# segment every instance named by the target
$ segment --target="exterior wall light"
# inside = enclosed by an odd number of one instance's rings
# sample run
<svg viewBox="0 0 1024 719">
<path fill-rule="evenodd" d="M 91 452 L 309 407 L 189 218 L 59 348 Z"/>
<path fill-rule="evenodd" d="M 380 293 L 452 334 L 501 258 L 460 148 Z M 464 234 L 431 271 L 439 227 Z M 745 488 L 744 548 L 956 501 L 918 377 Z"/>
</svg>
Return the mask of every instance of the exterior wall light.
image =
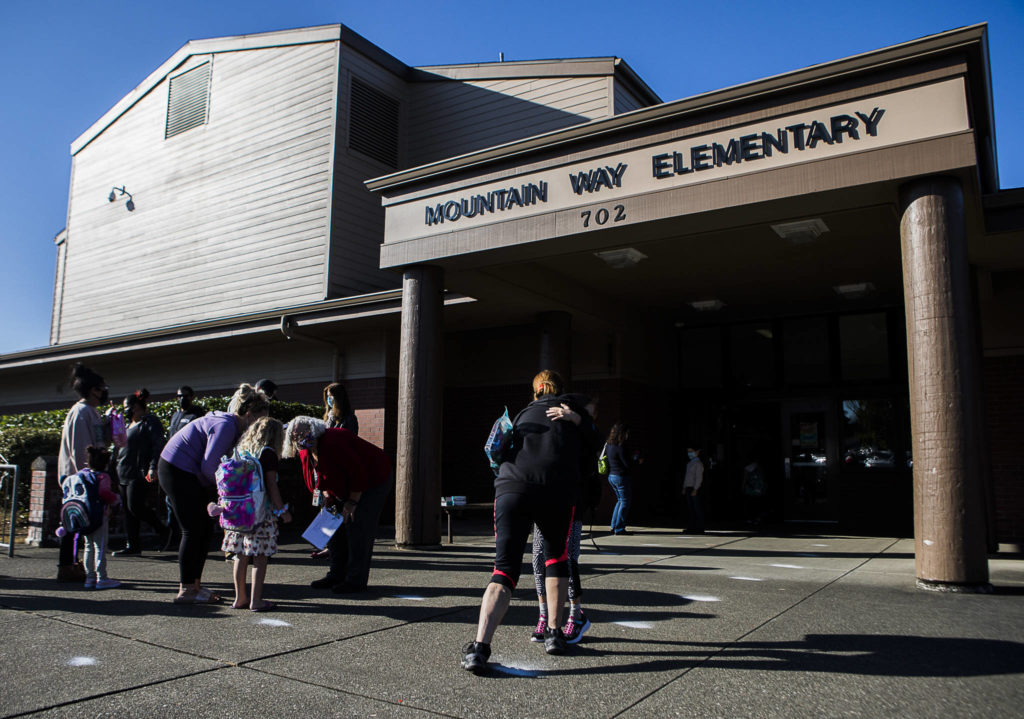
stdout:
<svg viewBox="0 0 1024 719">
<path fill-rule="evenodd" d="M 830 230 L 820 217 L 791 222 L 771 225 L 772 230 L 780 237 L 794 244 L 803 244 L 811 242 Z"/>
<path fill-rule="evenodd" d="M 692 308 L 698 311 L 716 311 L 722 309 L 725 305 L 725 303 L 718 299 L 708 299 L 710 300 L 694 301 L 689 303 Z"/>
<path fill-rule="evenodd" d="M 647 256 L 634 248 L 630 247 L 593 253 L 613 269 L 622 269 L 634 266 L 642 260 L 647 258 Z"/>
<path fill-rule="evenodd" d="M 108 197 L 108 202 L 113 202 L 119 197 L 115 193 L 119 192 L 121 197 L 127 195 L 128 199 L 125 206 L 128 211 L 133 211 L 135 207 L 131 193 L 127 192 L 124 185 L 121 187 L 113 187 Z"/>
<path fill-rule="evenodd" d="M 857 299 L 865 296 L 873 292 L 875 288 L 873 284 L 869 282 L 863 282 L 859 283 L 855 283 L 833 286 L 834 291 L 845 299 Z"/>
</svg>

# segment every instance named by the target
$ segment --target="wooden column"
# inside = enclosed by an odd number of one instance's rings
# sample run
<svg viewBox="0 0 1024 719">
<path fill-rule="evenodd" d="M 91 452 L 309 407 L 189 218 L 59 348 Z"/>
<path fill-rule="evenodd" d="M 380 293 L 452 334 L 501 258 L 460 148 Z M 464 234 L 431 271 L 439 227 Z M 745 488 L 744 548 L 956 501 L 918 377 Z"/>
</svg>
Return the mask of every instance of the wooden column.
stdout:
<svg viewBox="0 0 1024 719">
<path fill-rule="evenodd" d="M 429 266 L 412 266 L 404 271 L 399 366 L 397 458 L 396 465 L 396 544 L 400 547 L 439 546 L 441 536 L 440 483 L 443 375 L 442 362 L 443 273 L 440 268 Z"/>
<path fill-rule="evenodd" d="M 916 576 L 919 588 L 959 591 L 983 591 L 989 588 L 985 538 L 983 490 L 974 420 L 979 366 L 972 349 L 970 320 L 972 309 L 962 189 L 956 179 L 935 177 L 911 182 L 901 188 L 901 237 L 907 330 L 913 448 Z"/>
<path fill-rule="evenodd" d="M 571 382 L 571 316 L 568 312 L 558 311 L 539 312 L 537 319 L 540 331 L 538 370 L 548 369 L 557 371 L 567 383 Z"/>
</svg>

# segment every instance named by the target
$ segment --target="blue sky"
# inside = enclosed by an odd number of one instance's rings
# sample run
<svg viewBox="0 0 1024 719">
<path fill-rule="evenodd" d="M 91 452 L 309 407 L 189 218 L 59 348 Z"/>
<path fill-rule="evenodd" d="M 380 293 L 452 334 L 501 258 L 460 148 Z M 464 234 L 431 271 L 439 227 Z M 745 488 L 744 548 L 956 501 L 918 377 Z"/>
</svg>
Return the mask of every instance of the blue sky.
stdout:
<svg viewBox="0 0 1024 719">
<path fill-rule="evenodd" d="M 54 236 L 64 227 L 71 162 L 69 144 L 188 40 L 342 22 L 409 65 L 496 61 L 501 51 L 507 60 L 615 55 L 624 58 L 666 102 L 867 51 L 967 25 L 988 21 L 1001 187 L 1024 187 L 1024 138 L 1018 127 L 1024 110 L 1020 77 L 1024 69 L 1024 5 L 1023 1 L 867 0 L 846 3 L 808 2 L 804 0 L 704 3 L 661 0 L 594 0 L 583 2 L 518 0 L 512 3 L 383 0 L 358 2 L 319 0 L 179 0 L 175 2 L 51 0 L 0 0 L 0 99 L 0 254 L 3 278 L 0 282 L 0 354 L 47 345 L 55 263 Z M 96 281 L 118 282 L 118 268 Z"/>
</svg>

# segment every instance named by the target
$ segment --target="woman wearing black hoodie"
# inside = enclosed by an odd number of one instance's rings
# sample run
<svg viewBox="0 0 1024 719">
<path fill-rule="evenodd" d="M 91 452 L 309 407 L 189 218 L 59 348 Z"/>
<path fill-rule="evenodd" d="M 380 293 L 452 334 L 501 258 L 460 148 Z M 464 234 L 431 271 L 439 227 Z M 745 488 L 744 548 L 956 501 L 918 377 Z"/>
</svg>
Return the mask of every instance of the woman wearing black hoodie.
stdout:
<svg viewBox="0 0 1024 719">
<path fill-rule="evenodd" d="M 490 653 L 490 641 L 507 610 L 512 593 L 519 579 L 526 542 L 534 524 L 542 531 L 544 542 L 548 619 L 544 642 L 547 654 L 562 654 L 567 647 L 562 629 L 568 582 L 567 546 L 580 482 L 580 459 L 585 447 L 597 445 L 592 421 L 584 408 L 576 406 L 572 396 L 562 395 L 563 383 L 558 373 L 544 369 L 533 380 L 534 400 L 514 419 L 510 447 L 504 455 L 495 484 L 495 505 L 494 512 L 496 555 L 490 583 L 483 597 L 476 638 L 463 649 L 462 668 L 475 673 L 484 672 Z"/>
</svg>

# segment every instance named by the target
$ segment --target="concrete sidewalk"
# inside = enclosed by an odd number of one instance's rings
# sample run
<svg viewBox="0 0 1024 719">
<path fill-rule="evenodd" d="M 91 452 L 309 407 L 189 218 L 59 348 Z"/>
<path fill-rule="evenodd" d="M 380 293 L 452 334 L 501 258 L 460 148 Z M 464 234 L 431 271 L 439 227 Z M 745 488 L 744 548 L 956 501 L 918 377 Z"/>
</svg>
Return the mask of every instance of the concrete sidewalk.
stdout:
<svg viewBox="0 0 1024 719">
<path fill-rule="evenodd" d="M 525 573 L 504 625 L 494 638 L 491 675 L 477 678 L 459 668 L 460 649 L 473 638 L 479 602 L 494 557 L 491 537 L 469 534 L 436 552 L 397 552 L 389 539 L 378 542 L 369 593 L 349 599 L 307 587 L 325 571 L 296 540 L 270 561 L 266 596 L 279 603 L 277 611 L 257 614 L 243 609 L 172 605 L 177 575 L 175 556 L 165 552 L 109 561 L 110 575 L 126 582 L 120 589 L 97 592 L 54 581 L 56 550 L 17 547 L 15 559 L 0 558 L 0 631 L 3 635 L 0 716 L 91 717 L 465 717 L 855 717 L 1020 716 L 1024 705 L 1024 560 L 1009 557 L 991 560 L 993 595 L 936 594 L 914 589 L 912 540 L 834 536 L 752 536 L 733 532 L 686 537 L 673 530 L 641 529 L 629 537 L 597 536 L 597 545 L 583 541 L 584 605 L 595 624 L 568 656 L 550 657 L 528 639 L 537 615 L 531 575 Z M 231 568 L 211 551 L 204 582 L 230 596 Z"/>
</svg>

